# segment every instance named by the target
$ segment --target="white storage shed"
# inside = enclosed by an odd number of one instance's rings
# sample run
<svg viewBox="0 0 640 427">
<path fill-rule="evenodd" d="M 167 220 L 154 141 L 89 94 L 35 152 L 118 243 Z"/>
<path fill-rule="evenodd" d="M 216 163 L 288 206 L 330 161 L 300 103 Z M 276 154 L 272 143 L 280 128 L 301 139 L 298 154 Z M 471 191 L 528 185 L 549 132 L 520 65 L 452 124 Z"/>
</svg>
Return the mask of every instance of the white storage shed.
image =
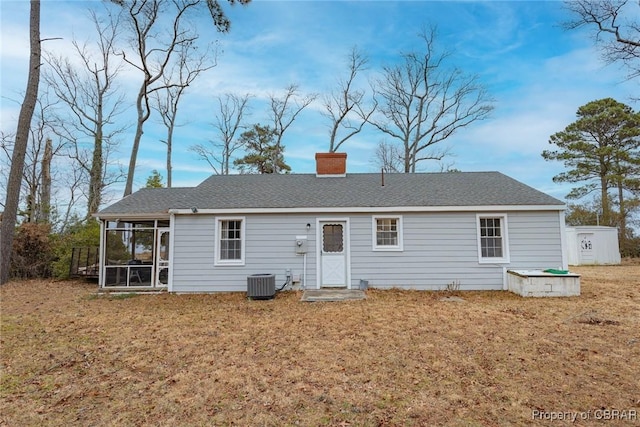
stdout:
<svg viewBox="0 0 640 427">
<path fill-rule="evenodd" d="M 567 240 L 566 244 L 568 263 L 570 265 L 603 265 L 620 264 L 621 260 L 618 237 L 618 231 L 615 227 L 595 226 L 577 226 L 573 227 L 566 227 L 566 234 Z"/>
</svg>

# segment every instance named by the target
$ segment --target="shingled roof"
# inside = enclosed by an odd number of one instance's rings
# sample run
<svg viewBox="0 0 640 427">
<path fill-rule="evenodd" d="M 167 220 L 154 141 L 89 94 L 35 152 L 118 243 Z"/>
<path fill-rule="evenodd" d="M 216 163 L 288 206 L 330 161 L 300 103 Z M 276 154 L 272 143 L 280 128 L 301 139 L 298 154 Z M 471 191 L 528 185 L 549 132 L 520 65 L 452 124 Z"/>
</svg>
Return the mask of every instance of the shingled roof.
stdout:
<svg viewBox="0 0 640 427">
<path fill-rule="evenodd" d="M 563 202 L 498 172 L 455 172 L 442 173 L 385 174 L 383 187 L 381 174 L 349 174 L 344 177 L 318 177 L 314 174 L 266 175 L 213 175 L 196 187 L 184 188 L 142 189 L 101 211 L 97 216 L 157 214 L 166 214 L 171 209 L 188 209 L 195 206 L 200 210 L 207 209 L 342 208 L 402 208 L 413 207 L 516 206 L 564 206 Z"/>
</svg>

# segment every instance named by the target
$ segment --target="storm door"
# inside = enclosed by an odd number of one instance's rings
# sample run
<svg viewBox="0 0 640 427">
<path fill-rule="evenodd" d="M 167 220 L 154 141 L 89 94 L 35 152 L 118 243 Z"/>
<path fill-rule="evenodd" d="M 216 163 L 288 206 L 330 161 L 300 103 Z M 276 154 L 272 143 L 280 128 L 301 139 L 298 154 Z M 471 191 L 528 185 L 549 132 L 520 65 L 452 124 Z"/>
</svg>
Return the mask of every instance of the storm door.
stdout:
<svg viewBox="0 0 640 427">
<path fill-rule="evenodd" d="M 321 287 L 347 287 L 347 253 L 348 249 L 347 244 L 348 240 L 346 234 L 346 221 L 328 221 L 326 222 L 320 222 L 321 237 L 320 248 Z"/>
</svg>

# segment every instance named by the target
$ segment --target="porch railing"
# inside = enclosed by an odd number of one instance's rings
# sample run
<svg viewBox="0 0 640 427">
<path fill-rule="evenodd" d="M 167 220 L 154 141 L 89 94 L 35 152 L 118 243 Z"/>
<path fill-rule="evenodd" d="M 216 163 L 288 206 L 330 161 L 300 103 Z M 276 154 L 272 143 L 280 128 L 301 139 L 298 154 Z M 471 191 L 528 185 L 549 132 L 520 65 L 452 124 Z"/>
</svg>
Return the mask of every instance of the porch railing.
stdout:
<svg viewBox="0 0 640 427">
<path fill-rule="evenodd" d="M 72 253 L 69 272 L 69 276 L 73 278 L 82 277 L 96 279 L 99 277 L 99 247 L 72 247 Z"/>
</svg>

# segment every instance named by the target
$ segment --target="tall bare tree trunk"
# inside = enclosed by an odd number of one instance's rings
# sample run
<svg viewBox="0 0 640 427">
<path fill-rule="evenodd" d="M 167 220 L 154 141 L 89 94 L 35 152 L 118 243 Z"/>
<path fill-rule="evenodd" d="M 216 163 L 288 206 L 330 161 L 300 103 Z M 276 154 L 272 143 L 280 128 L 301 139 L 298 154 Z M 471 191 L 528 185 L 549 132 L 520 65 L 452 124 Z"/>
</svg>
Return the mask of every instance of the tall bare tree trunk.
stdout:
<svg viewBox="0 0 640 427">
<path fill-rule="evenodd" d="M 103 145 L 102 122 L 99 118 L 95 137 L 90 174 L 88 202 L 87 219 L 91 218 L 93 214 L 97 212 L 100 206 L 102 193 L 104 185 L 103 174 L 103 167 L 104 163 L 103 154 Z"/>
<path fill-rule="evenodd" d="M 166 169 L 167 167 L 167 187 L 170 188 L 172 187 L 172 150 L 173 128 L 173 124 L 168 131 L 167 146 Z"/>
<path fill-rule="evenodd" d="M 127 177 L 123 196 L 127 196 L 133 193 L 133 184 L 138 152 L 142 136 L 144 132 L 143 127 L 150 114 L 148 102 L 148 95 L 147 91 L 149 86 L 148 80 L 146 76 L 138 94 L 136 106 L 137 110 L 137 125 L 131 152 L 130 160 L 127 172 Z"/>
<path fill-rule="evenodd" d="M 618 179 L 617 185 L 618 191 L 619 213 L 619 220 L 618 222 L 620 242 L 626 242 L 627 236 L 627 208 L 625 200 L 624 189 L 622 179 Z"/>
<path fill-rule="evenodd" d="M 53 146 L 51 138 L 47 138 L 45 142 L 45 147 L 43 157 L 41 163 L 41 175 L 40 192 L 37 219 L 38 222 L 50 222 L 51 200 L 51 188 L 52 184 L 51 171 L 51 166 L 53 155 Z"/>
<path fill-rule="evenodd" d="M 18 122 L 9 178 L 7 186 L 6 200 L 0 230 L 0 285 L 9 281 L 9 271 L 18 205 L 26 151 L 31 121 L 37 100 L 40 74 L 41 52 L 40 27 L 40 0 L 31 0 L 30 9 L 30 60 L 27 86 L 24 101 L 21 107 Z"/>
<path fill-rule="evenodd" d="M 38 190 L 40 183 L 40 178 L 37 170 L 38 164 L 35 160 L 30 166 L 27 166 L 27 174 L 30 178 L 25 178 L 23 174 L 23 179 L 28 183 L 28 193 L 26 197 L 26 208 L 23 213 L 25 217 L 25 222 L 37 222 L 38 200 Z"/>
</svg>

